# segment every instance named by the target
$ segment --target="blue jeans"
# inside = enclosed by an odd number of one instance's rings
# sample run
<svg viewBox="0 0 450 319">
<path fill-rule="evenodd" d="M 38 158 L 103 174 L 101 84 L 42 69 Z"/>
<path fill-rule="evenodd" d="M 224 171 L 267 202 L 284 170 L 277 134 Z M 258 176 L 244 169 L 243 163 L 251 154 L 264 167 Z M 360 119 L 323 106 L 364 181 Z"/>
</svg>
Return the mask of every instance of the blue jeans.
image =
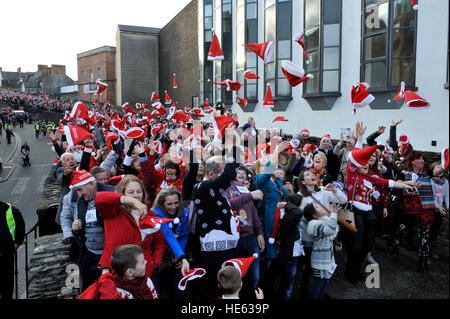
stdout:
<svg viewBox="0 0 450 319">
<path fill-rule="evenodd" d="M 297 266 L 299 259 L 298 257 L 293 257 L 287 261 L 281 261 L 281 276 L 280 291 L 282 299 L 290 299 L 294 283 L 297 270 Z"/>
<path fill-rule="evenodd" d="M 260 249 L 257 240 L 255 236 L 252 236 L 244 238 L 240 238 L 237 247 L 237 256 L 240 258 L 251 257 L 255 252 L 259 256 L 253 261 L 246 274 L 244 278 L 243 290 L 247 291 L 252 295 L 254 295 L 254 291 L 258 286 L 260 267 Z"/>
<path fill-rule="evenodd" d="M 330 280 L 328 279 L 316 277 L 310 294 L 310 299 L 323 299 L 324 296 Z"/>
</svg>

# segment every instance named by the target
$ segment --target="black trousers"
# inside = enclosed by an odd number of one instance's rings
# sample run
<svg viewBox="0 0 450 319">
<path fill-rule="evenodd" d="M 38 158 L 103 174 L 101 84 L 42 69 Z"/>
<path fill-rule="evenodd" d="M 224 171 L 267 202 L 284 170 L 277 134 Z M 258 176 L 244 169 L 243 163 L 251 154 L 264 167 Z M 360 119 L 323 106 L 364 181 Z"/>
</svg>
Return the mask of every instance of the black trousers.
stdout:
<svg viewBox="0 0 450 319">
<path fill-rule="evenodd" d="M 0 253 L 0 299 L 12 299 L 14 288 L 14 252 L 7 253 Z"/>
<path fill-rule="evenodd" d="M 96 267 L 100 261 L 101 255 L 94 254 L 88 250 L 84 247 L 81 255 L 79 264 L 80 270 L 80 274 L 82 278 L 82 292 L 97 280 L 97 276 Z"/>
</svg>

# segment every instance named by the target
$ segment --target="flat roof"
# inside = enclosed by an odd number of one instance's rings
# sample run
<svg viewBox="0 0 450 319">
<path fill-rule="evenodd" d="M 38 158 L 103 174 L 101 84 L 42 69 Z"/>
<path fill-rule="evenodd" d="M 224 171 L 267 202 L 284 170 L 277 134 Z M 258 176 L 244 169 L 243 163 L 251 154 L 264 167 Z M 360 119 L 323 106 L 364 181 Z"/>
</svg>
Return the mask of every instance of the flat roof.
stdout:
<svg viewBox="0 0 450 319">
<path fill-rule="evenodd" d="M 97 48 L 87 51 L 77 54 L 77 59 L 79 59 L 96 54 L 98 54 L 104 52 L 111 52 L 115 53 L 116 51 L 116 47 L 110 46 L 104 46 Z"/>
<path fill-rule="evenodd" d="M 118 30 L 122 32 L 141 33 L 148 34 L 152 34 L 157 35 L 161 29 L 160 28 L 146 27 L 139 26 L 121 25 L 119 23 L 118 28 Z"/>
</svg>

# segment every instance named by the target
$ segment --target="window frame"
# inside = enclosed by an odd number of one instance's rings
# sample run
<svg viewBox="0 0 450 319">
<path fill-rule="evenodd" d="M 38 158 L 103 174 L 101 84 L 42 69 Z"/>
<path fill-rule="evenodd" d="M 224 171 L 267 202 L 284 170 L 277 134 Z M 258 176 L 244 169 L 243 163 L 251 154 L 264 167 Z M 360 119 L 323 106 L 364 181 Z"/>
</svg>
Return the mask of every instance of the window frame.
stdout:
<svg viewBox="0 0 450 319">
<path fill-rule="evenodd" d="M 258 0 L 249 3 L 248 0 L 244 0 L 244 43 L 248 43 L 247 33 L 248 27 L 248 22 L 255 20 L 256 22 L 256 36 L 258 39 L 258 30 L 259 24 L 258 13 L 259 5 Z M 253 102 L 258 102 L 258 79 L 254 79 L 255 83 L 256 91 L 256 97 L 248 98 L 248 94 L 247 85 L 248 84 L 244 85 L 244 95 L 246 100 Z M 256 6 L 256 18 L 251 19 L 247 19 L 247 6 L 254 3 Z M 249 54 L 255 54 L 251 52 L 244 48 L 245 52 L 245 56 L 244 71 L 248 69 L 248 63 L 247 65 L 248 58 L 247 58 Z M 259 67 L 259 61 L 257 57 L 256 62 L 256 74 L 258 74 Z M 246 83 L 250 80 L 242 80 Z M 253 85 L 253 83 L 250 84 Z"/>
<path fill-rule="evenodd" d="M 207 58 L 211 41 L 207 42 L 206 39 L 206 32 L 211 31 L 214 27 L 214 0 L 203 0 L 203 73 L 203 94 L 204 100 L 208 99 L 208 101 L 212 104 L 214 96 L 214 88 L 212 83 L 208 82 L 208 79 L 214 80 L 214 61 L 209 61 Z M 207 29 L 205 27 L 206 20 L 205 17 L 207 18 L 211 17 L 211 28 Z M 205 7 L 207 5 L 211 5 L 211 16 L 206 16 L 206 12 Z M 206 73 L 209 66 L 211 67 L 212 71 L 211 77 L 206 74 Z M 207 89 L 209 85 L 210 89 Z"/>
</svg>

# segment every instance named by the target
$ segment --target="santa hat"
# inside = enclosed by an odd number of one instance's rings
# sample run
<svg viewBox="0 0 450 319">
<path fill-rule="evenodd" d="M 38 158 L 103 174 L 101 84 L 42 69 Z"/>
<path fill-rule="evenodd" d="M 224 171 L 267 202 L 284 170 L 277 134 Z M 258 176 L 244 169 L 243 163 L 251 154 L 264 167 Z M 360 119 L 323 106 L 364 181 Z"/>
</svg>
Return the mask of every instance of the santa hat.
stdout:
<svg viewBox="0 0 450 319">
<path fill-rule="evenodd" d="M 313 159 L 313 155 L 316 151 L 317 150 L 317 146 L 313 144 L 307 144 L 304 150 L 305 155 L 306 154 L 304 166 L 308 168 L 311 168 L 313 165 L 314 164 Z"/>
<path fill-rule="evenodd" d="M 159 99 L 159 96 L 154 92 L 152 92 L 151 99 L 151 101 L 158 99 Z"/>
<path fill-rule="evenodd" d="M 411 3 L 413 7 L 413 10 L 417 10 L 419 6 L 417 5 L 416 0 L 410 0 Z"/>
<path fill-rule="evenodd" d="M 79 126 L 75 126 L 71 125 L 72 126 L 64 126 L 64 131 L 69 147 L 73 147 L 78 144 L 84 140 L 89 139 L 93 139 L 93 135 L 87 130 Z"/>
<path fill-rule="evenodd" d="M 405 99 L 405 103 L 410 107 L 417 110 L 420 109 L 426 109 L 430 107 L 431 105 L 430 103 L 412 91 L 408 90 L 404 92 Z"/>
<path fill-rule="evenodd" d="M 148 214 L 144 216 L 146 217 L 140 217 L 139 220 L 139 228 L 141 229 L 145 229 L 150 228 L 159 230 L 162 224 L 165 223 L 173 222 L 174 224 L 178 224 L 179 222 L 179 218 L 177 217 L 173 219 L 169 218 L 162 218 L 155 216 L 153 216 Z"/>
<path fill-rule="evenodd" d="M 71 113 L 70 111 L 69 117 L 73 119 L 82 119 L 89 123 L 91 125 L 97 124 L 95 120 L 94 122 L 89 116 L 89 112 L 85 104 L 81 102 L 76 102 L 73 107 Z"/>
<path fill-rule="evenodd" d="M 171 98 L 169 97 L 171 96 L 169 96 L 167 91 L 165 91 L 165 104 L 171 104 L 172 102 Z"/>
<path fill-rule="evenodd" d="M 300 32 L 294 39 L 295 42 L 299 43 L 303 50 L 306 62 L 308 64 L 309 62 L 304 42 L 304 32 L 302 29 Z"/>
<path fill-rule="evenodd" d="M 159 115 L 164 115 L 167 111 L 165 107 L 163 106 L 161 102 L 158 101 L 152 104 L 152 108 L 153 108 L 158 111 Z M 153 116 L 153 111 L 152 114 Z"/>
<path fill-rule="evenodd" d="M 214 110 L 210 105 L 208 99 L 206 99 L 204 103 L 204 112 L 210 114 L 208 113 L 214 112 Z"/>
<path fill-rule="evenodd" d="M 360 149 L 353 149 L 349 155 L 349 159 L 355 166 L 360 167 L 367 165 L 367 163 L 372 155 L 376 150 L 378 146 L 379 145 L 375 144 L 374 145 Z"/>
<path fill-rule="evenodd" d="M 144 134 L 144 130 L 141 128 L 137 127 L 133 127 L 125 131 L 120 132 L 121 135 L 126 138 L 137 139 L 141 138 Z"/>
<path fill-rule="evenodd" d="M 211 123 L 214 129 L 216 134 L 215 135 L 216 140 L 221 140 L 225 135 L 226 128 L 230 126 L 232 124 L 236 126 L 237 127 L 238 126 L 238 122 L 233 118 L 229 116 L 225 115 L 221 115 L 217 116 L 214 116 L 210 123 Z"/>
<path fill-rule="evenodd" d="M 442 152 L 441 153 L 441 164 L 444 169 L 447 169 L 449 166 L 449 148 L 444 148 Z"/>
<path fill-rule="evenodd" d="M 304 69 L 290 61 L 285 60 L 281 62 L 281 69 L 286 78 L 291 86 L 294 87 L 303 82 L 311 78 L 313 78 L 313 74 L 308 74 L 304 77 Z"/>
<path fill-rule="evenodd" d="M 274 104 L 272 94 L 270 87 L 270 85 L 268 82 L 267 86 L 267 90 L 266 95 L 262 104 L 262 107 L 266 107 L 273 108 L 274 106 Z"/>
<path fill-rule="evenodd" d="M 129 103 L 127 102 L 126 102 L 121 106 L 124 111 L 128 112 L 135 113 L 132 109 Z"/>
<path fill-rule="evenodd" d="M 163 129 L 163 127 L 161 123 L 157 123 L 159 124 L 156 124 L 152 126 L 151 131 L 150 131 L 152 136 L 156 136 L 158 133 L 159 132 Z"/>
<path fill-rule="evenodd" d="M 110 151 L 112 150 L 112 145 L 113 143 L 116 144 L 120 142 L 120 136 L 118 134 L 112 133 L 108 133 L 110 134 L 106 135 L 106 139 L 105 137 L 107 149 Z"/>
<path fill-rule="evenodd" d="M 266 42 L 261 43 L 245 44 L 245 45 L 248 49 L 257 54 L 260 58 L 264 60 L 265 63 L 270 62 L 273 54 L 273 41 L 268 41 Z"/>
<path fill-rule="evenodd" d="M 136 103 L 135 105 L 136 109 L 141 109 L 142 108 L 142 104 L 140 103 Z"/>
<path fill-rule="evenodd" d="M 100 94 L 107 89 L 108 85 L 108 84 L 100 80 L 97 80 L 96 82 L 97 86 L 97 90 L 96 95 L 99 95 Z"/>
<path fill-rule="evenodd" d="M 385 153 L 392 154 L 394 153 L 394 151 L 390 145 L 389 144 L 385 144 L 384 147 L 384 149 Z"/>
<path fill-rule="evenodd" d="M 249 79 L 259 79 L 261 78 L 249 70 L 245 70 L 243 74 L 244 78 Z"/>
<path fill-rule="evenodd" d="M 97 97 L 96 97 L 93 103 L 95 104 L 99 104 L 99 101 Z"/>
<path fill-rule="evenodd" d="M 174 72 L 173 86 L 173 88 L 177 88 L 176 74 Z"/>
<path fill-rule="evenodd" d="M 330 134 L 326 134 L 322 136 L 321 141 L 322 142 L 324 140 L 329 140 L 327 141 L 331 142 L 331 139 Z"/>
<path fill-rule="evenodd" d="M 398 137 L 397 140 L 400 144 L 409 144 L 409 137 L 406 132 L 401 132 Z"/>
<path fill-rule="evenodd" d="M 82 186 L 90 182 L 94 182 L 96 181 L 93 175 L 88 172 L 85 170 L 73 170 L 71 176 L 71 183 L 69 187 L 71 189 Z"/>
<path fill-rule="evenodd" d="M 252 263 L 258 256 L 259 255 L 255 253 L 253 256 L 245 258 L 236 258 L 228 260 L 224 262 L 223 263 L 221 267 L 229 266 L 233 266 L 237 268 L 238 269 L 240 273 L 242 278 L 245 276 L 248 270 Z"/>
<path fill-rule="evenodd" d="M 173 115 L 170 115 L 166 118 L 169 120 L 176 120 L 178 122 L 187 122 L 189 120 L 189 116 L 185 114 L 182 110 L 175 111 Z M 170 118 L 168 117 L 170 116 Z"/>
<path fill-rule="evenodd" d="M 213 36 L 210 48 L 208 54 L 207 60 L 209 61 L 213 61 L 224 60 L 224 56 L 220 46 L 220 44 L 216 34 L 213 31 Z"/>
<path fill-rule="evenodd" d="M 361 108 L 367 105 L 368 105 L 375 100 L 374 96 L 367 92 L 368 87 L 370 86 L 365 82 L 361 83 L 355 83 L 352 87 L 351 94 L 351 98 L 353 109 L 354 114 L 356 114 L 356 109 Z"/>
<path fill-rule="evenodd" d="M 56 131 L 60 133 L 62 135 L 64 135 L 65 134 L 63 126 L 62 121 L 59 122 L 59 126 L 60 127 L 56 128 Z"/>
<path fill-rule="evenodd" d="M 191 112 L 197 116 L 199 117 L 203 117 L 206 115 L 202 114 L 202 110 L 200 108 L 196 107 L 197 108 L 193 108 Z"/>
<path fill-rule="evenodd" d="M 226 85 L 227 87 L 227 91 L 236 91 L 240 89 L 241 87 L 241 83 L 239 82 L 234 82 L 228 79 L 220 82 L 215 82 L 208 79 L 208 82 L 210 82 L 217 85 Z"/>
<path fill-rule="evenodd" d="M 279 116 L 275 118 L 272 122 L 273 123 L 277 121 L 287 121 L 289 120 L 285 117 L 283 116 Z"/>
<path fill-rule="evenodd" d="M 310 132 L 306 129 L 302 129 L 300 133 L 300 136 L 301 134 L 303 138 L 303 135 L 307 135 L 308 138 L 310 136 Z"/>
<path fill-rule="evenodd" d="M 391 103 L 391 101 L 398 100 L 400 100 L 404 98 L 405 88 L 405 83 L 403 80 L 400 84 L 399 88 L 397 92 L 397 94 L 393 99 L 389 99 L 388 102 L 389 103 Z"/>
<path fill-rule="evenodd" d="M 195 269 L 191 269 L 179 282 L 178 285 L 178 289 L 184 291 L 188 282 L 188 281 L 203 277 L 206 273 L 206 270 L 202 268 L 193 268 Z"/>
<path fill-rule="evenodd" d="M 121 174 L 121 175 L 114 176 L 108 179 L 106 183 L 106 184 L 111 185 L 115 185 L 119 184 L 121 180 L 125 177 L 125 174 Z"/>
<path fill-rule="evenodd" d="M 237 96 L 239 103 L 242 107 L 246 107 L 248 103 L 248 102 L 245 98 L 241 98 L 238 96 Z"/>
<path fill-rule="evenodd" d="M 284 209 L 282 209 L 276 208 L 275 215 L 274 224 L 271 235 L 268 241 L 269 244 L 273 245 L 275 242 L 275 238 L 277 233 L 279 222 L 279 220 L 283 218 L 285 211 L 284 213 Z"/>
</svg>

